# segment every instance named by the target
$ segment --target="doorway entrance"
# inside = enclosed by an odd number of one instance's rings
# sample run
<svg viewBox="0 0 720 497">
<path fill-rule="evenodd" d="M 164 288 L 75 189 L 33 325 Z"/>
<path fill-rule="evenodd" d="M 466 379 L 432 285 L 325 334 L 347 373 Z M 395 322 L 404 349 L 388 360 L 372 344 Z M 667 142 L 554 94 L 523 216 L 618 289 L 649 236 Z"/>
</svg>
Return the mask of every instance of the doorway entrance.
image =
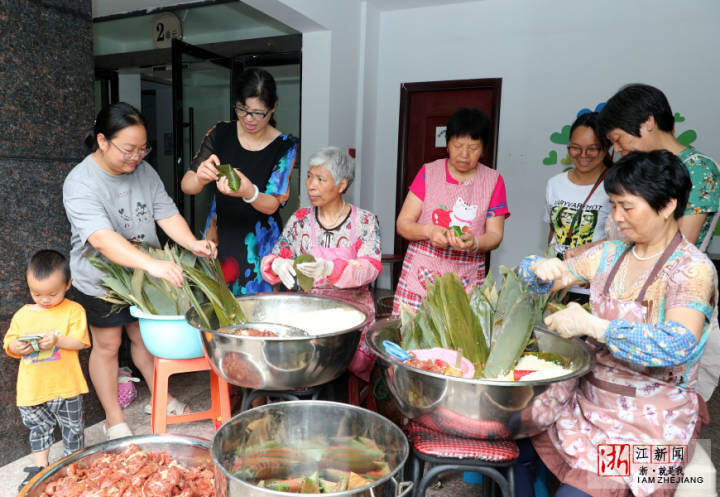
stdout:
<svg viewBox="0 0 720 497">
<path fill-rule="evenodd" d="M 447 149 L 444 137 L 444 130 L 450 116 L 460 107 L 475 107 L 487 114 L 491 121 L 490 137 L 484 148 L 480 162 L 491 168 L 496 169 L 496 156 L 498 137 L 501 90 L 502 78 L 489 78 L 487 79 L 442 81 L 413 83 L 402 83 L 401 88 L 396 203 L 396 219 L 408 193 L 409 187 L 422 165 L 447 156 Z M 400 273 L 399 269 L 408 246 L 408 241 L 396 234 L 395 239 L 395 253 L 386 259 L 393 265 L 392 278 L 392 288 L 396 288 Z M 486 274 L 490 266 L 490 253 L 486 257 Z"/>
<path fill-rule="evenodd" d="M 153 150 L 146 160 L 157 170 L 167 190 L 198 237 L 202 236 L 211 196 L 204 191 L 194 196 L 184 195 L 180 189 L 180 182 L 207 131 L 218 122 L 236 119 L 232 111 L 232 84 L 242 71 L 249 67 L 261 67 L 271 73 L 276 81 L 279 99 L 278 109 L 275 114 L 278 130 L 300 138 L 301 34 L 282 34 L 292 31 L 269 18 L 265 19 L 238 2 L 174 10 L 187 28 L 186 41 L 172 39 L 172 47 L 147 49 L 142 31 L 154 15 L 129 16 L 118 19 L 95 20 L 95 48 L 103 52 L 95 55 L 96 74 L 95 91 L 96 111 L 105 105 L 119 101 L 126 101 L 142 110 L 148 124 L 148 140 Z M 300 174 L 292 174 L 290 180 L 290 197 L 280 214 L 284 222 L 299 206 Z M 110 39 L 122 33 L 122 44 L 141 50 L 110 54 L 107 40 L 98 42 L 104 25 Z M 245 38 L 250 33 L 280 33 L 275 37 Z M 210 43 L 191 43 L 210 40 L 223 40 Z"/>
</svg>

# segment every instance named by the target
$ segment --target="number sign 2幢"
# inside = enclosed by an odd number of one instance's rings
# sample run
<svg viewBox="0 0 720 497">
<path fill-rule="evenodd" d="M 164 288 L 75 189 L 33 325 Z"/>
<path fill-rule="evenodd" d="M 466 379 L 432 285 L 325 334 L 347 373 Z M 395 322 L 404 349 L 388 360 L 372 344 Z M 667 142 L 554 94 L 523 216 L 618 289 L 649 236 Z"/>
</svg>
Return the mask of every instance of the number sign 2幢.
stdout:
<svg viewBox="0 0 720 497">
<path fill-rule="evenodd" d="M 153 31 L 152 35 L 153 45 L 156 48 L 170 48 L 173 38 L 178 39 L 182 39 L 182 27 L 180 19 L 173 12 L 164 12 L 155 16 L 153 24 Z"/>
</svg>

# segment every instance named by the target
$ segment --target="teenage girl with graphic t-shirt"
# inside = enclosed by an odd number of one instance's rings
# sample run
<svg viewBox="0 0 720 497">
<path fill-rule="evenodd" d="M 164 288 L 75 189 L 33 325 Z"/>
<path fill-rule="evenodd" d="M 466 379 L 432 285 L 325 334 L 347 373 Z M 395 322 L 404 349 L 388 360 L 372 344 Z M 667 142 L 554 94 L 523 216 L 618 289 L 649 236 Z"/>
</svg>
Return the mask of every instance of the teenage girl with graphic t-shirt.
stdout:
<svg viewBox="0 0 720 497">
<path fill-rule="evenodd" d="M 550 178 L 547 183 L 546 192 L 547 209 L 543 220 L 551 225 L 548 242 L 558 256 L 563 256 L 567 250 L 589 242 L 605 239 L 605 222 L 611 211 L 609 198 L 603 186 L 603 180 L 607 169 L 612 163 L 608 153 L 608 142 L 597 133 L 597 113 L 593 112 L 580 115 L 571 126 L 568 153 L 574 164 L 573 168 Z"/>
<path fill-rule="evenodd" d="M 478 109 L 460 108 L 449 118 L 446 133 L 449 157 L 424 165 L 413 182 L 397 220 L 397 232 L 411 242 L 406 253 L 393 305 L 393 314 L 399 314 L 401 303 L 417 310 L 426 294 L 426 285 L 444 273 L 453 272 L 458 274 L 467 289 L 483 283 L 485 276 L 485 253 L 497 248 L 502 242 L 505 218 L 509 215 L 506 199 L 504 181 L 498 172 L 483 165 L 479 161 L 489 137 L 490 123 L 488 117 Z"/>
</svg>

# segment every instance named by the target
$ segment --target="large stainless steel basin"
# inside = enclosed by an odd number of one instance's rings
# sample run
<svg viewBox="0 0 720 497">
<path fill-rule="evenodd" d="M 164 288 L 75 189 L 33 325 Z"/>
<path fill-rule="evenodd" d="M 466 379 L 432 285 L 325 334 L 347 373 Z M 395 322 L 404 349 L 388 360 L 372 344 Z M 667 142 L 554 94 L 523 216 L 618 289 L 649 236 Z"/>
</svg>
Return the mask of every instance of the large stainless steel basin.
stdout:
<svg viewBox="0 0 720 497">
<path fill-rule="evenodd" d="M 362 328 L 369 324 L 370 318 L 362 306 L 334 298 L 306 294 L 266 293 L 237 298 L 250 322 L 261 324 L 270 323 L 264 328 L 272 330 L 273 323 L 296 326 L 295 321 L 302 314 L 320 310 L 339 309 L 347 311 L 353 325 L 347 326 L 340 323 L 330 332 L 314 336 L 250 337 L 222 333 L 213 312 L 211 312 L 211 329 L 203 325 L 195 309 L 190 309 L 186 315 L 187 322 L 200 330 L 204 349 L 214 371 L 226 381 L 232 384 L 248 388 L 268 390 L 287 390 L 305 388 L 327 383 L 339 377 L 349 366 L 359 342 Z"/>
<path fill-rule="evenodd" d="M 175 461 L 188 469 L 197 466 L 205 466 L 212 469 L 214 465 L 211 457 L 209 441 L 201 438 L 176 435 L 137 435 L 100 443 L 80 450 L 52 464 L 34 477 L 19 493 L 17 497 L 40 497 L 48 484 L 66 475 L 69 464 L 76 463 L 82 467 L 87 467 L 105 454 L 112 453 L 122 453 L 131 443 L 146 451 L 155 452 L 164 452 L 172 456 Z"/>
<path fill-rule="evenodd" d="M 382 346 L 384 339 L 400 343 L 400 319 L 390 318 L 377 322 L 365 336 L 371 349 L 377 356 L 390 391 L 400 410 L 407 418 L 417 421 L 430 428 L 449 434 L 477 438 L 500 439 L 522 438 L 542 432 L 554 422 L 571 397 L 580 377 L 591 370 L 593 362 L 588 346 L 579 339 L 565 339 L 541 327 L 536 327 L 534 333 L 539 350 L 561 354 L 570 359 L 571 373 L 550 379 L 527 381 L 476 380 L 451 377 L 432 373 L 408 366 L 387 354 Z"/>
<path fill-rule="evenodd" d="M 216 433 L 212 443 L 212 455 L 216 470 L 215 485 L 217 497 L 282 497 L 290 494 L 260 487 L 233 474 L 232 470 L 237 457 L 243 454 L 244 450 L 272 441 L 279 442 L 281 447 L 292 448 L 303 442 L 314 440 L 329 440 L 335 437 L 370 437 L 384 453 L 390 472 L 371 484 L 355 489 L 326 494 L 335 497 L 389 495 L 384 492 L 391 479 L 395 484 L 393 496 L 400 497 L 410 490 L 410 483 L 399 484 L 395 478 L 408 457 L 409 449 L 408 441 L 400 428 L 384 417 L 374 412 L 355 406 L 335 402 L 302 400 L 268 404 L 239 414 L 222 426 Z"/>
</svg>

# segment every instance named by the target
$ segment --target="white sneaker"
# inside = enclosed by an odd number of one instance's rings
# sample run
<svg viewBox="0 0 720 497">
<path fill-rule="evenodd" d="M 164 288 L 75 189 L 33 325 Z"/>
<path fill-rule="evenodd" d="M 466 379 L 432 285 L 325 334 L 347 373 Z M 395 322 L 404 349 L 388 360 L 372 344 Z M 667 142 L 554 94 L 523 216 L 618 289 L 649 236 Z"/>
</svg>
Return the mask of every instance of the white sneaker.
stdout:
<svg viewBox="0 0 720 497">
<path fill-rule="evenodd" d="M 102 425 L 102 430 L 107 440 L 110 440 L 132 436 L 133 436 L 133 432 L 127 424 L 125 422 L 118 424 L 114 425 L 107 429 L 105 424 Z"/>
</svg>

